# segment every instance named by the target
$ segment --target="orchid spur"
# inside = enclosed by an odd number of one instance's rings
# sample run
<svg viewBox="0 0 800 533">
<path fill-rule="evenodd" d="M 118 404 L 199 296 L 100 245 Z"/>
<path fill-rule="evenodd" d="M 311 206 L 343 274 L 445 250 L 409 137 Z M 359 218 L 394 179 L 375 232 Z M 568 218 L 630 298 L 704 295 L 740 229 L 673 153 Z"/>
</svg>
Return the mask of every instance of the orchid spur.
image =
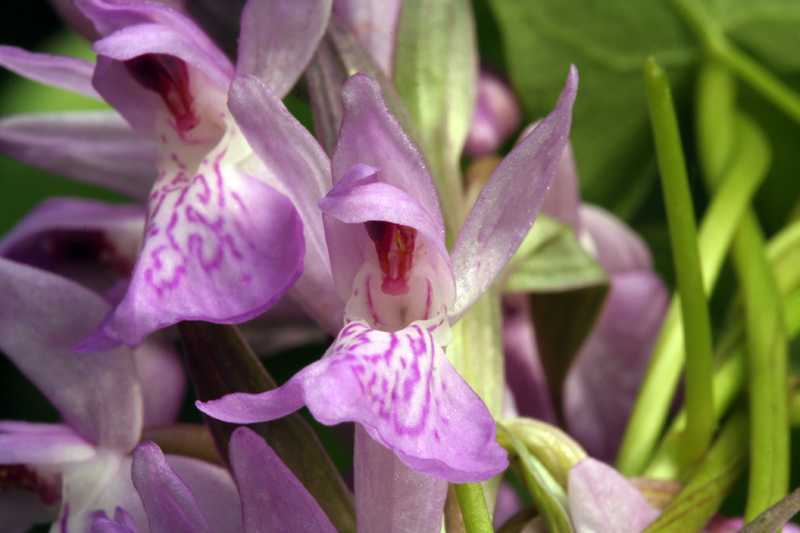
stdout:
<svg viewBox="0 0 800 533">
<path fill-rule="evenodd" d="M 28 162 L 56 170 L 61 167 L 68 176 L 107 184 L 147 202 L 147 219 L 142 246 L 126 294 L 93 334 L 79 344 L 82 350 L 101 350 L 119 343 L 137 345 L 149 332 L 184 319 L 202 319 L 221 323 L 241 322 L 264 312 L 295 284 L 303 269 L 305 243 L 302 224 L 292 204 L 259 176 L 247 175 L 237 167 L 253 153 L 226 108 L 227 91 L 235 73 L 258 75 L 279 94 L 285 94 L 301 74 L 326 26 L 331 2 L 294 2 L 251 0 L 245 8 L 236 67 L 189 18 L 169 7 L 155 3 L 79 0 L 75 4 L 94 24 L 102 38 L 93 45 L 98 55 L 97 65 L 71 58 L 33 54 L 9 47 L 0 48 L 0 64 L 29 77 L 107 100 L 119 112 L 9 119 L 0 128 L 0 142 L 4 150 Z M 103 131 L 116 132 L 114 139 L 104 138 Z"/>
<path fill-rule="evenodd" d="M 332 158 L 333 189 L 318 202 L 324 221 L 322 225 L 311 207 L 304 211 L 306 227 L 323 228 L 330 256 L 331 277 L 345 305 L 345 325 L 323 359 L 305 368 L 280 389 L 257 395 L 238 393 L 197 406 L 205 413 L 229 422 L 244 423 L 275 419 L 306 405 L 323 424 L 334 424 L 349 420 L 359 422 L 370 437 L 395 453 L 400 460 L 417 471 L 452 482 L 482 481 L 506 469 L 505 453 L 495 442 L 495 424 L 485 405 L 448 362 L 443 350 L 450 339 L 450 325 L 459 319 L 490 286 L 527 233 L 541 205 L 566 141 L 577 87 L 577 73 L 573 67 L 556 110 L 499 166 L 469 215 L 451 254 L 446 250 L 444 225 L 434 184 L 420 154 L 386 106 L 377 83 L 366 75 L 353 75 L 342 90 L 344 113 L 339 140 Z M 267 87 L 252 77 L 235 80 L 230 108 L 262 162 L 275 157 L 265 140 L 282 108 Z M 294 140 L 303 147 L 296 159 L 310 169 L 308 153 L 314 154 L 315 168 L 325 170 L 325 154 L 306 131 Z M 252 108 L 264 110 L 253 115 Z"/>
</svg>

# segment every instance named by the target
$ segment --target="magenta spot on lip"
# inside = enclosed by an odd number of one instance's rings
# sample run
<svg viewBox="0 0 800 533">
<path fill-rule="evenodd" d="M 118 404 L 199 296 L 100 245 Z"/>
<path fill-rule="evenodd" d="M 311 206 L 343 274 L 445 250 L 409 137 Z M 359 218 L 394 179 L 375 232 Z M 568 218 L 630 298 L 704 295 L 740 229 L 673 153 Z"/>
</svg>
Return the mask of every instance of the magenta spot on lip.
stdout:
<svg viewBox="0 0 800 533">
<path fill-rule="evenodd" d="M 174 118 L 176 127 L 179 132 L 189 131 L 198 125 L 200 120 L 193 110 L 193 98 L 189 86 L 189 73 L 185 62 L 177 57 L 165 54 L 144 54 L 128 60 L 124 62 L 126 69 L 133 78 L 144 88 L 158 93 Z"/>
</svg>

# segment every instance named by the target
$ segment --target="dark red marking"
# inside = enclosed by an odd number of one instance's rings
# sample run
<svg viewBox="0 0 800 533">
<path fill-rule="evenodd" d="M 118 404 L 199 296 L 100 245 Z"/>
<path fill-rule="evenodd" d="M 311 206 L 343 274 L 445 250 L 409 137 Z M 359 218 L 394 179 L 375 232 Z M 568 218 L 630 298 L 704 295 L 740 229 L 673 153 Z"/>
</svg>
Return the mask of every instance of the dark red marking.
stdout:
<svg viewBox="0 0 800 533">
<path fill-rule="evenodd" d="M 364 223 L 367 233 L 375 244 L 380 267 L 385 277 L 381 287 L 384 293 L 395 295 L 407 293 L 409 289 L 405 279 L 406 274 L 411 270 L 417 231 L 411 227 L 384 221 L 369 221 Z"/>
<path fill-rule="evenodd" d="M 20 489 L 37 493 L 45 505 L 52 505 L 56 503 L 60 500 L 60 481 L 44 479 L 38 475 L 36 471 L 31 469 L 24 465 L 0 465 L 0 491 L 7 489 Z"/>
<path fill-rule="evenodd" d="M 199 122 L 199 118 L 194 114 L 192 108 L 193 98 L 190 92 L 188 70 L 185 62 L 174 56 L 163 54 L 145 54 L 125 61 L 126 68 L 133 78 L 146 89 L 156 92 L 161 96 L 171 113 L 175 118 L 179 130 L 186 131 L 193 129 Z"/>
</svg>

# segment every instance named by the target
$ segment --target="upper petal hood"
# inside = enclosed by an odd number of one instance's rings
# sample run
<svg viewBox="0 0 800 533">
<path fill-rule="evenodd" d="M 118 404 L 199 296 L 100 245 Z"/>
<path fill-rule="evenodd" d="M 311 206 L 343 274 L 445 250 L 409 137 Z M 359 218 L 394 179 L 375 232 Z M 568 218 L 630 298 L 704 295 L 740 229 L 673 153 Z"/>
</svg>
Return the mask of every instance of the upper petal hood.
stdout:
<svg viewBox="0 0 800 533">
<path fill-rule="evenodd" d="M 0 259 L 0 348 L 58 409 L 65 421 L 92 443 L 126 451 L 131 450 L 140 437 L 143 414 L 141 390 L 130 351 L 126 348 L 98 354 L 76 354 L 70 349 L 80 338 L 90 332 L 109 310 L 109 305 L 98 295 L 70 281 L 31 267 Z"/>
<path fill-rule="evenodd" d="M 340 134 L 332 159 L 333 185 L 339 184 L 349 169 L 358 163 L 379 168 L 378 181 L 391 185 L 412 196 L 428 213 L 443 241 L 445 237 L 445 228 L 437 193 L 432 179 L 421 154 L 387 106 L 377 81 L 365 74 L 356 74 L 348 79 L 342 88 L 343 116 Z"/>
<path fill-rule="evenodd" d="M 522 242 L 539 212 L 553 179 L 567 140 L 571 123 L 572 107 L 577 93 L 578 77 L 577 70 L 572 66 L 564 89 L 555 108 L 500 164 L 482 190 L 456 240 L 451 255 L 457 286 L 457 299 L 454 308 L 449 314 L 451 324 L 457 321 L 491 285 Z"/>
</svg>

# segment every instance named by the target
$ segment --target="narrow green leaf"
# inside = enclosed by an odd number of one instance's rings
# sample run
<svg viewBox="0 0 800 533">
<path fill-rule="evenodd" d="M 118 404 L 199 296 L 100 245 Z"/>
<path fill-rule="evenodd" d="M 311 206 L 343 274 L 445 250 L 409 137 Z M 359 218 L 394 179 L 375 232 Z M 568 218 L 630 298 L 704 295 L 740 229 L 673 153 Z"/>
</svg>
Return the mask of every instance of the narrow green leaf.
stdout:
<svg viewBox="0 0 800 533">
<path fill-rule="evenodd" d="M 204 401 L 216 399 L 233 392 L 259 393 L 276 388 L 275 383 L 261 364 L 235 326 L 193 321 L 185 321 L 178 324 L 188 368 L 198 399 Z M 281 419 L 249 426 L 264 438 L 317 501 L 339 532 L 356 532 L 353 498 L 313 431 L 298 413 L 294 413 Z M 228 465 L 228 442 L 236 425 L 205 417 L 223 462 Z"/>
<path fill-rule="evenodd" d="M 690 463 L 700 458 L 710 443 L 716 423 L 713 413 L 712 384 L 712 342 L 710 318 L 703 283 L 694 212 L 675 110 L 666 74 L 652 57 L 645 61 L 644 72 L 648 101 L 669 227 L 683 319 L 685 359 L 685 399 L 687 410 L 687 425 L 684 435 L 686 461 Z"/>
<path fill-rule="evenodd" d="M 742 529 L 740 533 L 776 533 L 789 519 L 800 511 L 800 487 L 791 493 L 786 497 L 765 511 L 755 519 Z"/>
<path fill-rule="evenodd" d="M 478 62 L 473 15 L 469 0 L 405 0 L 403 6 L 398 30 L 395 62 L 394 83 L 418 131 L 426 159 L 438 191 L 449 239 L 454 239 L 466 215 L 463 210 L 463 186 L 459 163 L 475 105 Z"/>
<path fill-rule="evenodd" d="M 582 247 L 570 226 L 545 216 L 540 215 L 506 269 L 511 272 L 506 282 L 505 291 L 511 293 L 554 292 L 609 284 L 608 279 L 603 269 Z"/>
<path fill-rule="evenodd" d="M 678 495 L 664 510 L 654 523 L 647 528 L 644 533 L 701 531 L 710 518 L 715 514 L 733 484 L 737 480 L 744 468 L 747 456 L 748 419 L 745 409 L 737 409 L 727 420 L 710 450 L 682 491 Z"/>
<path fill-rule="evenodd" d="M 769 169 L 770 149 L 767 139 L 757 126 L 740 113 L 736 118 L 737 131 L 733 162 L 727 168 L 705 214 L 698 234 L 699 250 L 701 254 L 704 289 L 707 295 L 711 294 L 741 217 Z M 682 321 L 679 298 L 675 296 L 672 301 L 657 341 L 625 434 L 617 461 L 617 469 L 629 476 L 639 475 L 649 461 L 663 428 L 684 361 Z M 699 110 L 700 125 L 727 124 L 726 119 L 714 120 L 714 114 Z M 698 138 L 714 135 L 698 132 Z M 707 102 L 713 100 L 713 94 L 703 101 Z M 705 85 L 710 91 L 716 87 Z M 723 97 L 728 92 L 720 91 Z M 705 122 L 701 117 L 709 117 Z"/>
<path fill-rule="evenodd" d="M 567 497 L 564 489 L 541 462 L 528 451 L 527 447 L 509 432 L 502 424 L 498 424 L 498 442 L 508 450 L 514 466 L 521 472 L 521 476 L 534 503 L 542 516 L 547 529 L 551 533 L 572 533 L 573 529 L 567 511 Z"/>
<path fill-rule="evenodd" d="M 789 460 L 788 388 L 788 350 L 782 313 L 783 309 L 764 249 L 763 237 L 754 214 L 750 210 L 741 223 L 733 246 L 733 263 L 739 279 L 744 302 L 748 352 L 748 378 L 751 421 L 750 441 L 751 455 L 748 500 L 745 516 L 746 521 L 751 520 L 785 496 L 788 490 Z"/>
</svg>

